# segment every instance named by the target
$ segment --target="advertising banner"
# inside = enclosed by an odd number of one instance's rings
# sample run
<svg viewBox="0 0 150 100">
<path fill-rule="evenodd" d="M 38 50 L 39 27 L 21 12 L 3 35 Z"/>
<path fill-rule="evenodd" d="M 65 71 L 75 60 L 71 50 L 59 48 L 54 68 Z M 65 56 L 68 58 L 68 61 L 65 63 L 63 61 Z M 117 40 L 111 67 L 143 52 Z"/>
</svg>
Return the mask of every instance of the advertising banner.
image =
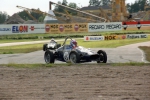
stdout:
<svg viewBox="0 0 150 100">
<path fill-rule="evenodd" d="M 15 34 L 22 34 L 37 33 L 45 33 L 45 24 L 11 24 L 7 25 L 0 25 L 0 35 Z"/>
<path fill-rule="evenodd" d="M 28 33 L 45 33 L 45 24 L 28 24 Z"/>
<path fill-rule="evenodd" d="M 74 32 L 88 32 L 88 24 L 86 23 L 76 23 L 78 24 L 74 24 Z"/>
<path fill-rule="evenodd" d="M 66 33 L 79 32 L 88 32 L 87 24 L 88 25 L 89 24 L 85 23 L 78 23 L 74 24 L 47 24 L 45 25 L 45 29 L 46 33 L 64 33 L 62 32 Z"/>
<path fill-rule="evenodd" d="M 119 40 L 126 39 L 126 35 L 107 35 L 109 36 L 104 36 L 104 39 L 107 40 Z"/>
<path fill-rule="evenodd" d="M 96 32 L 109 31 L 121 31 L 122 29 L 122 22 L 114 22 L 110 23 L 88 23 L 88 32 Z"/>
<path fill-rule="evenodd" d="M 150 30 L 150 21 L 140 21 L 138 22 L 122 22 L 123 30 Z"/>
<path fill-rule="evenodd" d="M 144 38 L 148 38 L 148 35 L 146 34 L 127 34 L 126 37 L 128 39 L 133 39 Z"/>
<path fill-rule="evenodd" d="M 13 33 L 12 32 L 12 25 L 0 25 L 0 35 L 9 34 Z"/>
<path fill-rule="evenodd" d="M 84 41 L 100 41 L 104 40 L 104 36 L 84 36 Z"/>
<path fill-rule="evenodd" d="M 56 32 L 54 33 L 59 33 L 59 24 L 46 24 L 45 27 L 45 33 L 51 33 Z"/>
</svg>

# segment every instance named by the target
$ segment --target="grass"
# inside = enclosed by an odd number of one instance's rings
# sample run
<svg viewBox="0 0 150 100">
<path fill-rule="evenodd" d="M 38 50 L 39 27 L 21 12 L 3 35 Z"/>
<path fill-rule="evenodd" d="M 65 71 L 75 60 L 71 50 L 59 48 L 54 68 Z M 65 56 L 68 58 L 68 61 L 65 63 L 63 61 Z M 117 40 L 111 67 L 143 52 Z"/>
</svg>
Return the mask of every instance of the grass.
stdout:
<svg viewBox="0 0 150 100">
<path fill-rule="evenodd" d="M 141 30 L 137 30 L 135 31 L 117 31 L 105 32 L 101 32 L 87 33 L 88 32 L 84 33 L 60 33 L 62 34 L 58 33 L 51 34 L 45 33 L 46 34 L 41 33 L 33 34 L 20 34 L 6 35 L 0 35 L 0 40 L 1 38 L 0 43 L 17 42 L 21 42 L 30 41 L 34 41 L 41 40 L 40 37 L 51 37 L 56 36 L 54 37 L 59 36 L 64 36 L 68 35 L 66 36 L 77 35 L 110 35 L 125 34 L 136 34 L 143 33 L 150 34 L 150 30 L 143 30 L 145 31 Z M 37 37 L 40 39 L 20 39 L 18 38 L 22 38 L 24 37 L 26 38 L 31 37 Z M 12 38 L 17 38 L 15 39 L 10 39 Z"/>
<path fill-rule="evenodd" d="M 36 51 L 41 50 L 42 50 L 43 44 L 28 44 L 26 45 L 12 46 L 0 47 L 0 54 L 8 54 L 21 53 L 27 53 Z"/>
<path fill-rule="evenodd" d="M 103 64 L 105 63 L 97 64 L 91 64 L 93 65 L 91 66 L 90 64 L 85 64 L 87 63 L 83 64 L 72 64 L 68 63 L 60 64 L 17 64 L 13 63 L 5 64 L 0 64 L 0 67 L 4 66 L 5 67 L 21 68 L 27 68 L 32 69 L 37 68 L 35 69 L 39 68 L 43 68 L 42 69 L 44 68 L 57 67 L 64 67 L 75 66 L 79 67 L 78 66 L 82 67 L 80 66 L 86 66 L 84 65 L 89 66 L 93 67 L 92 66 L 101 66 L 99 67 L 106 66 L 112 66 L 110 67 L 121 66 L 119 67 L 124 66 L 137 66 L 135 67 L 140 66 L 138 67 L 143 66 L 150 66 L 150 63 L 143 63 L 132 62 L 128 63 L 107 63 Z"/>
<path fill-rule="evenodd" d="M 120 46 L 128 45 L 129 44 L 143 42 L 150 41 L 150 37 L 149 37 L 145 39 L 130 39 L 120 40 L 116 40 L 100 41 L 85 41 L 80 39 L 76 40 L 78 41 L 78 45 L 88 48 L 114 48 Z M 42 50 L 43 48 L 43 43 L 39 44 L 29 44 L 16 46 L 12 46 L 0 47 L 0 54 L 7 54 L 22 53 L 27 53 L 35 51 Z M 62 44 L 64 42 L 58 42 Z M 69 43 L 69 42 L 70 41 L 66 42 Z"/>
<path fill-rule="evenodd" d="M 24 42 L 35 41 L 39 41 L 39 39 L 23 39 L 19 40 L 7 39 L 3 39 L 5 40 L 0 40 L 0 43 L 7 43 L 20 42 Z M 41 41 L 41 40 L 40 39 L 40 41 Z"/>
<path fill-rule="evenodd" d="M 79 44 L 85 47 L 90 48 L 113 48 L 126 45 L 136 43 L 150 41 L 150 37 L 146 39 L 132 39 L 118 40 L 110 40 L 106 41 L 108 40 L 104 41 L 93 41 L 91 42 L 92 41 L 88 42 L 79 42 Z"/>
<path fill-rule="evenodd" d="M 146 56 L 146 60 L 150 62 L 150 47 L 146 46 L 140 46 L 139 48 L 143 50 L 144 51 Z"/>
</svg>

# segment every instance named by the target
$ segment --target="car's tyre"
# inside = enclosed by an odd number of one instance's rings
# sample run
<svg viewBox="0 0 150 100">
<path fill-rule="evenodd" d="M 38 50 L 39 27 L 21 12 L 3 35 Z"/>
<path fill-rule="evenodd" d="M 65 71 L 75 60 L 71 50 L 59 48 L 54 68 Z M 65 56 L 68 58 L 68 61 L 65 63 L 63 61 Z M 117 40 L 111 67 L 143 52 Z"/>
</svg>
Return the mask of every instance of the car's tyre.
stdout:
<svg viewBox="0 0 150 100">
<path fill-rule="evenodd" d="M 100 49 L 97 53 L 99 54 L 99 61 L 98 59 L 97 63 L 106 63 L 107 61 L 107 55 L 105 51 L 101 50 Z"/>
<path fill-rule="evenodd" d="M 55 58 L 53 52 L 52 52 L 48 50 L 47 50 L 44 55 L 45 62 L 48 63 L 54 63 L 55 62 Z"/>
<path fill-rule="evenodd" d="M 43 47 L 43 51 L 45 51 L 49 48 L 47 48 L 47 44 L 44 44 Z"/>
<path fill-rule="evenodd" d="M 79 54 L 75 51 L 71 51 L 69 57 L 71 63 L 74 64 L 79 63 L 80 62 L 80 58 Z"/>
</svg>

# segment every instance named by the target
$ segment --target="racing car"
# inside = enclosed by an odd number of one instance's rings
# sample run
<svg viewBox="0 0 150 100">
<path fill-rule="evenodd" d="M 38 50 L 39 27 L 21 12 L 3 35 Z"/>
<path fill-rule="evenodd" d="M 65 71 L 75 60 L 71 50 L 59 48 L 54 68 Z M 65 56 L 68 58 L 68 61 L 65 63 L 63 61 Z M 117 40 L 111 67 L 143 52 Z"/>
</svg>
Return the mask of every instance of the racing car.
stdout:
<svg viewBox="0 0 150 100">
<path fill-rule="evenodd" d="M 46 51 L 48 49 L 53 50 L 58 48 L 62 45 L 61 44 L 57 44 L 57 42 L 52 38 L 50 42 L 49 43 L 45 43 L 43 46 L 43 51 Z"/>
<path fill-rule="evenodd" d="M 77 46 L 77 44 L 76 40 L 75 40 L 70 37 L 66 37 L 62 45 L 61 45 L 56 42 L 51 42 L 48 44 L 46 45 L 48 45 L 46 49 L 43 49 L 45 51 L 44 58 L 46 63 L 54 63 L 56 59 L 57 60 L 62 61 L 67 63 L 70 62 L 73 64 L 87 62 L 97 61 L 95 62 L 99 63 L 106 63 L 107 61 L 107 56 L 106 52 L 102 50 L 98 50 L 97 52 L 93 51 L 90 49 L 85 48 L 82 46 Z M 68 45 L 67 40 L 70 39 L 70 43 Z M 44 48 L 44 46 L 42 47 Z"/>
</svg>

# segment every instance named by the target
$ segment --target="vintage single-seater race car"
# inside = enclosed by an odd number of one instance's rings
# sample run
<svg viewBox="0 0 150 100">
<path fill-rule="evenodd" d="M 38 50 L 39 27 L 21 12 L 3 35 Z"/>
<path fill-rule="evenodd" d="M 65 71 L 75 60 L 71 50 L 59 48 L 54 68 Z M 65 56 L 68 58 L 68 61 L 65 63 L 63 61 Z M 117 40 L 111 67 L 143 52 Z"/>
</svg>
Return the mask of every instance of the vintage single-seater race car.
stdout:
<svg viewBox="0 0 150 100">
<path fill-rule="evenodd" d="M 96 61 L 98 63 L 106 63 L 107 61 L 107 56 L 106 52 L 102 50 L 97 50 L 99 51 L 95 52 L 90 49 L 85 48 L 81 46 L 77 46 L 77 42 L 71 38 L 70 37 L 66 37 L 66 38 L 63 44 L 62 45 L 62 46 L 56 42 L 51 42 L 45 47 L 46 44 L 43 45 L 43 50 L 45 51 L 44 58 L 46 63 L 54 63 L 56 59 L 57 60 L 65 62 L 70 62 L 74 64 L 76 63 L 89 62 Z M 70 43 L 66 44 L 68 43 L 66 42 L 69 38 L 70 39 Z"/>
</svg>

